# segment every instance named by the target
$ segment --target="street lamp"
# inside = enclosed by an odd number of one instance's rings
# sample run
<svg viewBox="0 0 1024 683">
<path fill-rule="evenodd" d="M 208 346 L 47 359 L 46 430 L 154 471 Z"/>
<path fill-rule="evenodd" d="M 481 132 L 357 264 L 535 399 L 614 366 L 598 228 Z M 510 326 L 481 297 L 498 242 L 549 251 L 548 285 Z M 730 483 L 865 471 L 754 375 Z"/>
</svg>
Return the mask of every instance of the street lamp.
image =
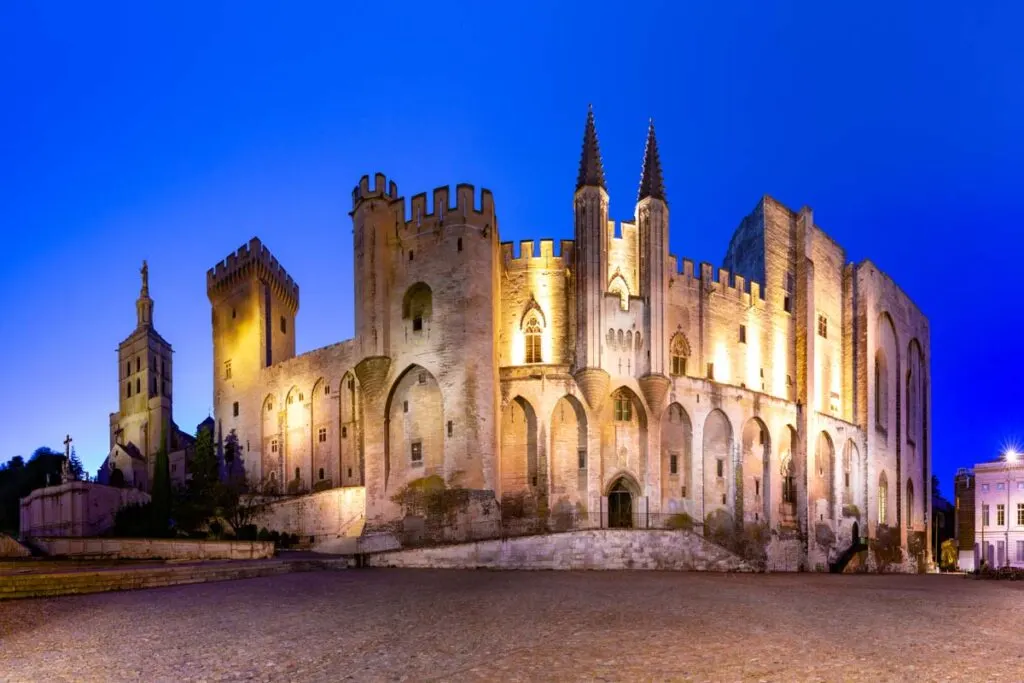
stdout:
<svg viewBox="0 0 1024 683">
<path fill-rule="evenodd" d="M 1010 518 L 1010 498 L 1011 478 L 1010 474 L 1011 466 L 1017 462 L 1020 456 L 1014 448 L 1010 448 L 1005 451 L 1004 456 L 1006 479 L 1006 503 L 1005 520 L 1006 526 L 1005 535 L 1004 566 L 1009 566 L 1010 546 L 1009 540 Z"/>
</svg>

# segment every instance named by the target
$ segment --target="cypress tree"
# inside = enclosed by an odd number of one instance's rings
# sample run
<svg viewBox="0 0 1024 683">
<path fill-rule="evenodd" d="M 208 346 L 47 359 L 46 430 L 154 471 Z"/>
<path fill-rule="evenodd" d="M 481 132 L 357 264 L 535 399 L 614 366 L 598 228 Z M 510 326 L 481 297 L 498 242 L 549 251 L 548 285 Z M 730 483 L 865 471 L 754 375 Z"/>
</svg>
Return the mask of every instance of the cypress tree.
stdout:
<svg viewBox="0 0 1024 683">
<path fill-rule="evenodd" d="M 154 534 L 162 536 L 168 534 L 170 519 L 171 495 L 168 449 L 169 441 L 168 436 L 169 426 L 165 422 L 163 444 L 156 456 L 154 471 L 154 479 L 152 491 L 152 526 Z"/>
</svg>

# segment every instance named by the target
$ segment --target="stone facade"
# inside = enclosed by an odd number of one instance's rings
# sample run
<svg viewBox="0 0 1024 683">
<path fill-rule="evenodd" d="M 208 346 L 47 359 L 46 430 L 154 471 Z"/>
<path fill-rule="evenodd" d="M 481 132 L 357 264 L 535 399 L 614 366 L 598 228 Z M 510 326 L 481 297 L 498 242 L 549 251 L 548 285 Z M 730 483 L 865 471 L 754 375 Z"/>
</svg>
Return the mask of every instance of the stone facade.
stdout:
<svg viewBox="0 0 1024 683">
<path fill-rule="evenodd" d="M 206 273 L 213 327 L 215 416 L 220 439 L 234 429 L 242 444 L 248 476 L 293 493 L 340 486 L 365 486 L 365 516 L 369 530 L 396 520 L 404 514 L 392 497 L 408 483 L 429 475 L 501 498 L 522 494 L 542 509 L 571 512 L 591 524 L 662 523 L 671 515 L 688 515 L 700 531 L 711 520 L 736 528 L 763 527 L 776 538 L 800 538 L 800 566 L 823 567 L 855 536 L 873 538 L 879 525 L 898 526 L 905 549 L 913 533 L 928 534 L 930 502 L 930 345 L 928 321 L 904 292 L 871 262 L 848 263 L 845 252 L 817 224 L 810 208 L 793 211 L 767 196 L 739 223 L 719 270 L 668 253 L 670 216 L 653 127 L 649 129 L 639 196 L 631 219 L 617 223 L 608 217 L 608 197 L 592 111 L 588 118 L 575 198 L 575 240 L 501 243 L 493 195 L 464 184 L 405 199 L 385 176 L 363 177 L 352 193 L 355 278 L 355 338 L 295 356 L 299 286 L 256 238 Z"/>
<path fill-rule="evenodd" d="M 101 535 L 113 528 L 117 511 L 125 506 L 145 504 L 151 500 L 149 494 L 132 487 L 114 487 L 92 482 L 73 481 L 64 484 L 34 490 L 20 501 L 20 534 L 22 538 L 49 537 L 85 537 Z"/>
</svg>

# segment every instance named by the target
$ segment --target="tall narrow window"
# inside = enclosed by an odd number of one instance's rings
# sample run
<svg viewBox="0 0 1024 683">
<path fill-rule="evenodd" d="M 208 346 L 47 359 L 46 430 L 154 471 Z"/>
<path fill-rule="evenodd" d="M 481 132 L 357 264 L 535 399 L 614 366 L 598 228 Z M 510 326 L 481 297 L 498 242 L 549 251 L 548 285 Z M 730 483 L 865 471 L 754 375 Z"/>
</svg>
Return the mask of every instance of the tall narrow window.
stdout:
<svg viewBox="0 0 1024 683">
<path fill-rule="evenodd" d="M 1005 504 L 997 504 L 996 525 L 1001 526 L 1006 523 L 1005 510 Z"/>
<path fill-rule="evenodd" d="M 827 338 L 827 318 L 824 314 L 819 314 L 817 320 L 817 334 L 823 338 Z"/>
<path fill-rule="evenodd" d="M 614 401 L 614 420 L 620 422 L 629 422 L 632 418 L 632 404 L 630 398 L 623 394 L 616 394 Z"/>
<path fill-rule="evenodd" d="M 585 447 L 579 447 L 578 450 L 578 469 L 586 469 L 587 465 L 587 451 Z"/>
<path fill-rule="evenodd" d="M 746 343 L 746 329 L 745 325 L 739 325 L 739 343 Z"/>
<path fill-rule="evenodd" d="M 982 526 L 989 526 L 990 522 L 990 509 L 988 504 L 982 504 Z"/>
<path fill-rule="evenodd" d="M 233 403 L 233 416 L 235 417 L 239 416 L 239 401 L 238 403 L 237 401 Z"/>
<path fill-rule="evenodd" d="M 670 464 L 669 471 L 670 475 L 678 475 L 678 454 L 674 453 L 670 453 Z"/>
<path fill-rule="evenodd" d="M 281 315 L 280 320 L 280 329 L 281 333 L 287 333 L 287 322 L 285 317 Z"/>
<path fill-rule="evenodd" d="M 542 363 L 541 342 L 541 328 L 536 318 L 531 318 L 527 324 L 525 329 L 526 351 L 526 363 Z"/>
<path fill-rule="evenodd" d="M 676 334 L 673 338 L 670 345 L 670 374 L 674 376 L 685 376 L 686 372 L 687 360 L 689 353 L 689 348 L 686 338 L 681 334 Z"/>
<path fill-rule="evenodd" d="M 230 380 L 232 377 L 232 365 L 230 359 L 224 362 L 224 376 L 225 380 Z"/>
<path fill-rule="evenodd" d="M 888 494 L 887 481 L 883 473 L 882 477 L 880 479 L 878 490 L 878 523 L 883 525 L 887 524 L 887 498 Z"/>
<path fill-rule="evenodd" d="M 422 442 L 418 440 L 411 443 L 411 451 L 410 453 L 411 461 L 414 465 L 418 464 L 422 464 L 423 459 L 422 454 Z"/>
<path fill-rule="evenodd" d="M 326 427 L 320 427 L 318 430 L 318 443 L 327 443 L 327 431 Z"/>
</svg>

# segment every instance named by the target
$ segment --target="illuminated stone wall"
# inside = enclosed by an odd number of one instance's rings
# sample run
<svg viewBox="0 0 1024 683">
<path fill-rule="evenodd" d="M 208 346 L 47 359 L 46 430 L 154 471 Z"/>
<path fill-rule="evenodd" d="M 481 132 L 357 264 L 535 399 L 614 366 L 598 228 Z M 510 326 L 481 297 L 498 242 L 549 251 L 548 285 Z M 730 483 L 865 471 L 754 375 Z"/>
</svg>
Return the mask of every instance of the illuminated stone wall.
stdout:
<svg viewBox="0 0 1024 683">
<path fill-rule="evenodd" d="M 816 224 L 810 208 L 794 212 L 767 196 L 739 224 L 720 269 L 661 252 L 644 239 L 647 215 L 668 216 L 667 205 L 648 197 L 618 231 L 591 187 L 578 191 L 576 211 L 598 210 L 600 220 L 576 218 L 576 230 L 604 255 L 577 253 L 578 239 L 501 244 L 492 196 L 465 184 L 403 199 L 396 184 L 381 175 L 363 179 L 353 192 L 355 338 L 294 357 L 298 288 L 263 246 L 252 242 L 208 274 L 214 329 L 215 408 L 220 438 L 234 428 L 242 441 L 247 473 L 296 492 L 339 486 L 364 486 L 367 523 L 384 524 L 402 514 L 393 497 L 410 481 L 429 475 L 501 497 L 520 494 L 548 509 L 587 515 L 595 525 L 607 516 L 609 492 L 620 482 L 641 509 L 661 520 L 685 512 L 700 529 L 712 511 L 733 524 L 765 526 L 808 549 L 799 562 L 823 567 L 848 543 L 855 523 L 860 536 L 874 535 L 880 520 L 879 479 L 887 480 L 886 522 L 925 532 L 930 505 L 929 346 L 927 321 L 903 292 L 871 263 L 848 264 L 845 252 Z M 605 265 L 582 283 L 577 277 L 582 257 Z M 876 392 L 876 357 L 884 356 L 883 389 Z M 588 306 L 576 306 L 580 291 L 601 292 Z M 664 288 L 646 292 L 644 283 L 665 282 Z M 595 320 L 578 320 L 579 311 L 594 311 Z"/>
</svg>

